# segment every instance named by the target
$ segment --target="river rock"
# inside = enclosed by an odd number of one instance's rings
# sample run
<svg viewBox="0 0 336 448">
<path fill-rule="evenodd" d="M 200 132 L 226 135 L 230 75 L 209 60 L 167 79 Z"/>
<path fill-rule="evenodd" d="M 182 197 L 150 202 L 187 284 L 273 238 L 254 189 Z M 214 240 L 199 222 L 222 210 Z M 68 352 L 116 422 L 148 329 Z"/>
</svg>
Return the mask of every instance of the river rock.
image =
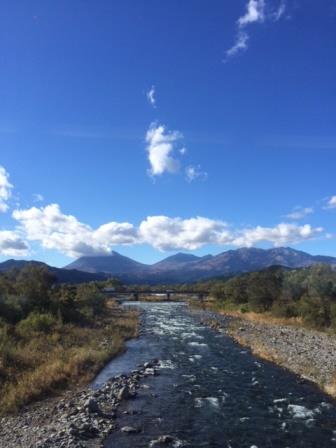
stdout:
<svg viewBox="0 0 336 448">
<path fill-rule="evenodd" d="M 128 386 L 126 385 L 119 390 L 119 391 L 117 395 L 118 400 L 122 401 L 123 400 L 132 398 L 134 395 L 130 390 Z"/>
<path fill-rule="evenodd" d="M 92 398 L 91 398 L 87 400 L 84 406 L 85 409 L 90 413 L 99 413 L 101 412 L 98 404 L 96 400 Z"/>
</svg>

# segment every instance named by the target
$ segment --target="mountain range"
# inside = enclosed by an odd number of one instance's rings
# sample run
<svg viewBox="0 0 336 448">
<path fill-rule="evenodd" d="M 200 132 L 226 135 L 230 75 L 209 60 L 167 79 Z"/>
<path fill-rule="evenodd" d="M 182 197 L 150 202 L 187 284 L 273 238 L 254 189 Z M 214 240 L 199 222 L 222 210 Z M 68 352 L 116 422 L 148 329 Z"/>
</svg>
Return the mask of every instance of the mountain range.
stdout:
<svg viewBox="0 0 336 448">
<path fill-rule="evenodd" d="M 213 278 L 229 276 L 246 272 L 256 271 L 276 265 L 291 268 L 299 268 L 319 263 L 325 263 L 336 267 L 336 258 L 328 256 L 316 256 L 287 247 L 269 249 L 247 248 L 226 251 L 217 255 L 208 255 L 200 257 L 192 254 L 178 253 L 151 265 L 141 263 L 113 251 L 110 255 L 100 256 L 89 256 L 81 257 L 63 268 L 52 267 L 38 261 L 10 260 L 0 263 L 0 273 L 15 268 L 20 269 L 28 263 L 46 266 L 55 276 L 60 283 L 77 283 L 103 280 L 109 277 L 117 277 L 126 283 L 147 283 L 151 284 L 191 282 Z"/>
<path fill-rule="evenodd" d="M 336 258 L 327 256 L 314 256 L 307 253 L 290 248 L 281 247 L 272 249 L 244 248 L 227 251 L 214 256 L 208 255 L 200 257 L 192 254 L 178 253 L 151 265 L 141 263 L 115 252 L 107 256 L 82 257 L 65 267 L 65 269 L 74 269 L 91 273 L 101 273 L 118 277 L 126 282 L 135 283 L 162 283 L 189 282 L 217 277 L 234 275 L 240 273 L 260 270 L 274 265 L 278 265 L 293 268 L 298 268 L 312 265 L 318 263 L 325 263 L 336 266 Z"/>
</svg>

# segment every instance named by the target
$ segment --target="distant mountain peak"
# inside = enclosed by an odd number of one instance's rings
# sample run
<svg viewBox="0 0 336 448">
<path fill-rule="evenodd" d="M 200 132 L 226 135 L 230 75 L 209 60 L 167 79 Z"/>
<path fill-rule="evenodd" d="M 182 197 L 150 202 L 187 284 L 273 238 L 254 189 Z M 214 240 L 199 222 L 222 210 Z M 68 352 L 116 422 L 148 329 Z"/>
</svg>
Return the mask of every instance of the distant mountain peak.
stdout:
<svg viewBox="0 0 336 448">
<path fill-rule="evenodd" d="M 209 255 L 200 257 L 190 253 L 179 252 L 151 265 L 140 263 L 115 251 L 108 255 L 100 256 L 90 256 L 82 257 L 70 264 L 65 268 L 94 273 L 103 273 L 116 276 L 126 282 L 141 283 L 163 283 L 188 282 L 217 277 L 224 277 L 246 272 L 256 271 L 276 265 L 291 268 L 298 268 L 308 266 L 317 263 L 325 263 L 336 265 L 336 258 L 323 256 L 316 256 L 288 247 L 279 247 L 268 249 L 242 247 L 235 250 L 229 250 L 216 255 Z"/>
</svg>

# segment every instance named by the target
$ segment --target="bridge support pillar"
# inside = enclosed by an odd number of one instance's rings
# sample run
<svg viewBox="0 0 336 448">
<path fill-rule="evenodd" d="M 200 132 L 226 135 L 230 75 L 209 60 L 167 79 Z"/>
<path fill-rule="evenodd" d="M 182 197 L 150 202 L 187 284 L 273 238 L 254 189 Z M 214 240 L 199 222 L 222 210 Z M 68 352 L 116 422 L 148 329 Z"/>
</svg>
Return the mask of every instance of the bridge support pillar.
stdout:
<svg viewBox="0 0 336 448">
<path fill-rule="evenodd" d="M 167 296 L 167 301 L 170 301 L 170 294 L 168 291 Z"/>
</svg>

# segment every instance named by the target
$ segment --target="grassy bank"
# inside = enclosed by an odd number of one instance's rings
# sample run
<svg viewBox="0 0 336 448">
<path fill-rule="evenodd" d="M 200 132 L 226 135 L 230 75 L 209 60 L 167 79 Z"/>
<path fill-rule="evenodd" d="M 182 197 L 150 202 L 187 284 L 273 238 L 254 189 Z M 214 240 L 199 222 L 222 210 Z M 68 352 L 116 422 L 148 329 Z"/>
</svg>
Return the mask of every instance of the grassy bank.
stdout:
<svg viewBox="0 0 336 448">
<path fill-rule="evenodd" d="M 137 335 L 138 316 L 136 312 L 122 309 L 111 302 L 105 301 L 95 284 L 72 287 L 52 287 L 51 279 L 46 278 L 46 272 L 29 271 L 29 281 L 23 290 L 22 274 L 16 273 L 6 278 L 0 277 L 0 290 L 1 294 L 0 306 L 0 415 L 16 411 L 24 405 L 59 392 L 69 386 L 83 384 L 92 379 L 108 360 L 123 350 L 125 340 Z"/>
<path fill-rule="evenodd" d="M 55 325 L 51 332 L 35 331 L 26 337 L 13 328 L 7 336 L 7 341 L 1 352 L 1 362 L 0 367 L 1 383 L 0 414 L 4 414 L 18 410 L 21 406 L 55 393 L 71 385 L 80 384 L 90 381 L 108 360 L 123 350 L 125 340 L 137 335 L 137 314 L 133 311 L 126 312 L 116 307 L 106 307 L 106 316 L 96 319 L 94 323 L 88 323 L 84 325 L 65 324 L 59 323 Z"/>
</svg>

